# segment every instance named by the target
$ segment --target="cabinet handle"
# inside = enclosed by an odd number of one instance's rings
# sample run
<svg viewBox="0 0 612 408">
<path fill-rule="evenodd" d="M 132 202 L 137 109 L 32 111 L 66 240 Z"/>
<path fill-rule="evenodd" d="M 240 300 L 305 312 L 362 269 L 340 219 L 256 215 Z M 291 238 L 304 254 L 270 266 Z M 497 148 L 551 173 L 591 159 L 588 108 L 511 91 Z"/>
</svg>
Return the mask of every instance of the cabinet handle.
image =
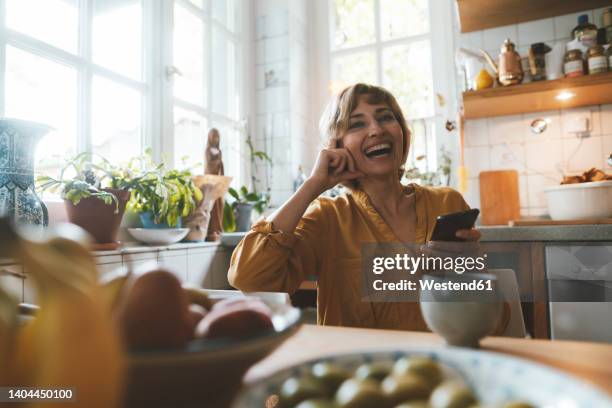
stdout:
<svg viewBox="0 0 612 408">
<path fill-rule="evenodd" d="M 23 280 L 26 279 L 26 275 L 22 273 L 14 271 L 12 271 L 8 269 L 0 269 L 0 276 L 11 276 L 16 277 Z"/>
</svg>

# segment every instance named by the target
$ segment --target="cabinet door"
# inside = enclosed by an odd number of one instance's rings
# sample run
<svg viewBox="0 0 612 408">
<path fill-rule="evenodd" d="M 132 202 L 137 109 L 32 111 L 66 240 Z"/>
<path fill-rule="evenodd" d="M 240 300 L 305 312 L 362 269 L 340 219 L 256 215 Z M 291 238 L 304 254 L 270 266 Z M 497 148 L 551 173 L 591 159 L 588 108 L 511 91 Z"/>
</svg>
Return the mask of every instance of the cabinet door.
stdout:
<svg viewBox="0 0 612 408">
<path fill-rule="evenodd" d="M 0 264 L 0 287 L 13 297 L 19 302 L 23 302 L 23 290 L 25 277 L 21 265 L 7 265 L 1 266 Z"/>
<path fill-rule="evenodd" d="M 110 255 L 106 256 L 98 256 L 93 260 L 95 260 L 98 272 L 98 277 L 99 279 L 112 272 L 116 271 L 122 267 L 122 259 L 121 255 Z"/>
<path fill-rule="evenodd" d="M 214 255 L 215 251 L 210 249 L 204 250 L 200 249 L 198 250 L 188 250 L 188 254 L 187 258 L 188 266 L 187 282 L 197 286 L 209 289 L 213 288 L 212 281 L 212 268 Z"/>
<path fill-rule="evenodd" d="M 187 279 L 187 250 L 183 249 L 179 250 L 173 250 L 161 251 L 158 257 L 158 261 L 160 265 L 166 267 L 179 278 L 181 282 L 185 282 Z"/>
<path fill-rule="evenodd" d="M 211 268 L 212 276 L 212 289 L 230 289 L 231 287 L 228 281 L 227 276 L 231 258 L 232 250 L 222 247 L 218 247 L 217 251 L 215 251 Z"/>
</svg>

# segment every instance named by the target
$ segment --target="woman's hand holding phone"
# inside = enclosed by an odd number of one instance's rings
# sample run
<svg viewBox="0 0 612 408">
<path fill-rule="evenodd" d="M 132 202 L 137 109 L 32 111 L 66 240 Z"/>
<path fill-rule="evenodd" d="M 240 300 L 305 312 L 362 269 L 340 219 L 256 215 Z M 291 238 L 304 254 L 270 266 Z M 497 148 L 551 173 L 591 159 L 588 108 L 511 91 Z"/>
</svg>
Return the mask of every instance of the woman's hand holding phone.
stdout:
<svg viewBox="0 0 612 408">
<path fill-rule="evenodd" d="M 315 185 L 321 193 L 331 188 L 344 181 L 353 180 L 364 175 L 356 169 L 355 162 L 349 151 L 344 148 L 337 148 L 335 149 L 324 149 L 320 151 L 317 158 L 311 174 L 307 181 Z"/>
</svg>

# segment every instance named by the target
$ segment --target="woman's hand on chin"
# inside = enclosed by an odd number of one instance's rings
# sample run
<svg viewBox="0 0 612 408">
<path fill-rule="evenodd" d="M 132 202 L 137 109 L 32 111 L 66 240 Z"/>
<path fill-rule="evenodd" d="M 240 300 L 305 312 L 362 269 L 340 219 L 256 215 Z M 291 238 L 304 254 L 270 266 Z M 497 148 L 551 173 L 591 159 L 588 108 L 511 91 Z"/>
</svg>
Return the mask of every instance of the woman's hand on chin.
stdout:
<svg viewBox="0 0 612 408">
<path fill-rule="evenodd" d="M 324 149 L 320 151 L 317 158 L 311 174 L 307 181 L 314 185 L 321 193 L 331 188 L 344 181 L 353 180 L 363 176 L 363 173 L 357 170 L 354 159 L 348 150 L 344 148 L 337 148 L 335 149 Z"/>
</svg>

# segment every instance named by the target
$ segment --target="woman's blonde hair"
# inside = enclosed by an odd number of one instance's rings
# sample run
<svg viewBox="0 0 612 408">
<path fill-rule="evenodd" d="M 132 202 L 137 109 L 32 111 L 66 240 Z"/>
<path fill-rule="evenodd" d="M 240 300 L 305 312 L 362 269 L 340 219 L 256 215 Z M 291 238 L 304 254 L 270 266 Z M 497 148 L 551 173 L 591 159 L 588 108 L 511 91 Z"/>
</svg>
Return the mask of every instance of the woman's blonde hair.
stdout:
<svg viewBox="0 0 612 408">
<path fill-rule="evenodd" d="M 326 140 L 325 148 L 332 149 L 340 147 L 339 143 L 341 139 L 341 135 L 348 129 L 349 125 L 351 112 L 358 106 L 360 96 L 367 96 L 366 102 L 370 104 L 377 104 L 384 103 L 389 107 L 402 130 L 404 138 L 402 157 L 402 164 L 406 161 L 408 153 L 410 137 L 410 132 L 403 114 L 399 105 L 395 97 L 388 91 L 382 87 L 362 83 L 358 83 L 344 89 L 329 102 L 320 120 L 319 124 L 320 132 Z M 398 171 L 400 179 L 402 177 L 404 170 L 402 165 Z M 355 187 L 354 183 L 346 185 L 350 187 Z"/>
</svg>

